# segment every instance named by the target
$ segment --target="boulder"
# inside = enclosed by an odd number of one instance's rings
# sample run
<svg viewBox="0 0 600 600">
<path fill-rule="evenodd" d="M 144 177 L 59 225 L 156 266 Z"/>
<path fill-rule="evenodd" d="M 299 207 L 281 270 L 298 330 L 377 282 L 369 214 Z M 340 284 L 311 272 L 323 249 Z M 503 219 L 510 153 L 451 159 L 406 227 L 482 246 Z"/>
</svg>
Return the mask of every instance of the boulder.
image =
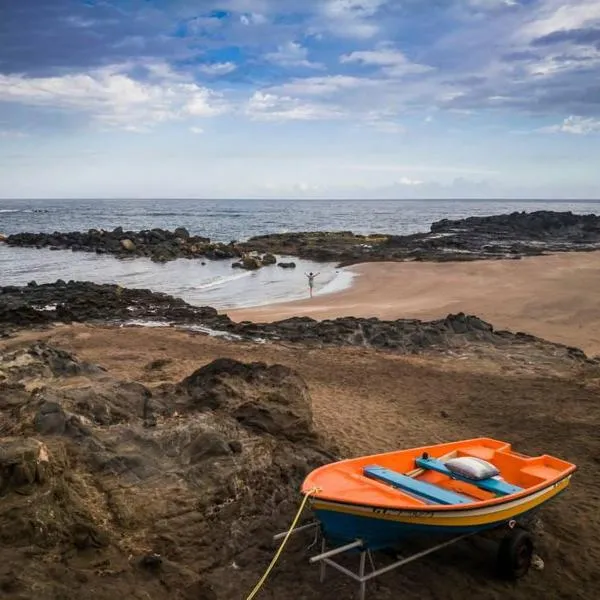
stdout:
<svg viewBox="0 0 600 600">
<path fill-rule="evenodd" d="M 307 385 L 300 375 L 288 367 L 277 364 L 269 366 L 260 362 L 244 363 L 228 358 L 220 358 L 197 370 L 179 384 L 179 392 L 188 396 L 190 407 L 203 410 L 224 411 L 232 415 L 244 427 L 258 433 L 265 433 L 294 440 L 313 435 L 312 424 L 312 407 Z"/>
<path fill-rule="evenodd" d="M 20 488 L 34 484 L 43 484 L 46 479 L 47 470 L 50 458 L 48 450 L 45 444 L 33 438 L 3 438 L 0 447 L 0 491 L 14 489 L 18 491 Z"/>
<path fill-rule="evenodd" d="M 242 268 L 249 270 L 256 270 L 258 269 L 263 265 L 258 257 L 249 256 L 245 256 L 242 260 Z"/>
<path fill-rule="evenodd" d="M 262 261 L 263 265 L 273 265 L 277 263 L 277 259 L 275 255 L 267 253 L 262 257 Z"/>
<path fill-rule="evenodd" d="M 176 238 L 181 238 L 181 239 L 186 241 L 190 238 L 190 234 L 188 230 L 184 227 L 179 227 L 177 228 L 176 228 L 173 234 Z"/>
<path fill-rule="evenodd" d="M 8 236 L 4 235 L 5 234 L 0 233 L 0 242 L 4 242 L 6 241 Z"/>
<path fill-rule="evenodd" d="M 277 267 L 278 266 L 285 269 L 292 269 L 296 268 L 296 263 L 292 261 L 290 262 L 281 262 L 277 263 Z"/>
<path fill-rule="evenodd" d="M 46 435 L 61 435 L 65 432 L 67 420 L 66 416 L 60 405 L 54 402 L 45 401 L 38 411 L 34 419 L 34 425 L 37 432 Z"/>
<path fill-rule="evenodd" d="M 122 248 L 127 251 L 132 252 L 136 250 L 136 246 L 134 242 L 131 240 L 126 238 L 126 239 L 121 240 L 120 243 Z"/>
</svg>

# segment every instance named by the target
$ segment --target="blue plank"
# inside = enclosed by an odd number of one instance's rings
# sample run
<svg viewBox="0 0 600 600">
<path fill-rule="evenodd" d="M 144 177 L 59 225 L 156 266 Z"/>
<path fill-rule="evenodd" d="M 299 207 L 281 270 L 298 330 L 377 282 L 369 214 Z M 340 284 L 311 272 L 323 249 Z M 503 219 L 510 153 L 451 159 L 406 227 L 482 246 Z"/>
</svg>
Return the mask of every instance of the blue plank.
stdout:
<svg viewBox="0 0 600 600">
<path fill-rule="evenodd" d="M 518 493 L 524 489 L 501 480 L 491 478 L 480 480 L 473 480 L 458 474 L 451 471 L 440 461 L 436 459 L 430 459 L 418 458 L 415 463 L 419 468 L 428 469 L 444 474 L 455 479 L 469 483 L 478 487 L 483 490 L 491 492 L 499 496 L 503 496 Z"/>
<path fill-rule="evenodd" d="M 450 505 L 459 504 L 466 504 L 472 502 L 471 499 L 461 495 L 432 484 L 414 479 L 391 470 L 375 465 L 364 468 L 363 472 L 365 476 L 388 484 L 398 489 L 412 493 L 438 504 Z"/>
</svg>

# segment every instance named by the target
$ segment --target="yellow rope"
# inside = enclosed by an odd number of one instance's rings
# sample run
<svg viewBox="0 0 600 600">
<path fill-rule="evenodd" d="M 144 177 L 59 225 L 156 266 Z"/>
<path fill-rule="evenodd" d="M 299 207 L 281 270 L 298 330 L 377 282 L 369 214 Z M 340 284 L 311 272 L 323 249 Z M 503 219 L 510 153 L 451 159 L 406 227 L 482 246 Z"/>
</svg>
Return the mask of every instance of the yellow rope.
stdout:
<svg viewBox="0 0 600 600">
<path fill-rule="evenodd" d="M 315 487 L 308 491 L 305 496 L 296 515 L 279 548 L 265 572 L 252 591 L 246 600 L 252 600 L 260 590 L 274 566 L 278 560 L 288 540 L 296 526 L 303 510 L 310 496 L 320 490 Z"/>
</svg>

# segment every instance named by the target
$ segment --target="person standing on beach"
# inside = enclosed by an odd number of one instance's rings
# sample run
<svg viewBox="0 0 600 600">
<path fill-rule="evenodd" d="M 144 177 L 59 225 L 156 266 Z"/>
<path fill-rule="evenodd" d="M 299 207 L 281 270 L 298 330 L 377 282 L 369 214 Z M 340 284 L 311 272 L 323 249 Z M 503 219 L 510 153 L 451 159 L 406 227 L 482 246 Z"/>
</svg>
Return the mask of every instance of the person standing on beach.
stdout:
<svg viewBox="0 0 600 600">
<path fill-rule="evenodd" d="M 309 291 L 309 292 L 311 299 L 313 295 L 314 281 L 314 279 L 321 273 L 314 273 L 310 272 L 305 274 L 308 279 Z"/>
</svg>

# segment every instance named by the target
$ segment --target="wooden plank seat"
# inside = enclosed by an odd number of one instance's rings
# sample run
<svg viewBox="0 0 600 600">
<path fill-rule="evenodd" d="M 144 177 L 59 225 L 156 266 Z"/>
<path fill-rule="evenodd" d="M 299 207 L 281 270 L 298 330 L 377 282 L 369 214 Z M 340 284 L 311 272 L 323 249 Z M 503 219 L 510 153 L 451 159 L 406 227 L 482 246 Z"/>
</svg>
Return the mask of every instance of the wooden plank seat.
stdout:
<svg viewBox="0 0 600 600">
<path fill-rule="evenodd" d="M 393 487 L 424 499 L 430 503 L 448 505 L 473 503 L 472 499 L 436 485 L 421 481 L 396 472 L 377 465 L 373 465 L 364 468 L 363 473 L 366 477 L 385 483 Z"/>
</svg>

